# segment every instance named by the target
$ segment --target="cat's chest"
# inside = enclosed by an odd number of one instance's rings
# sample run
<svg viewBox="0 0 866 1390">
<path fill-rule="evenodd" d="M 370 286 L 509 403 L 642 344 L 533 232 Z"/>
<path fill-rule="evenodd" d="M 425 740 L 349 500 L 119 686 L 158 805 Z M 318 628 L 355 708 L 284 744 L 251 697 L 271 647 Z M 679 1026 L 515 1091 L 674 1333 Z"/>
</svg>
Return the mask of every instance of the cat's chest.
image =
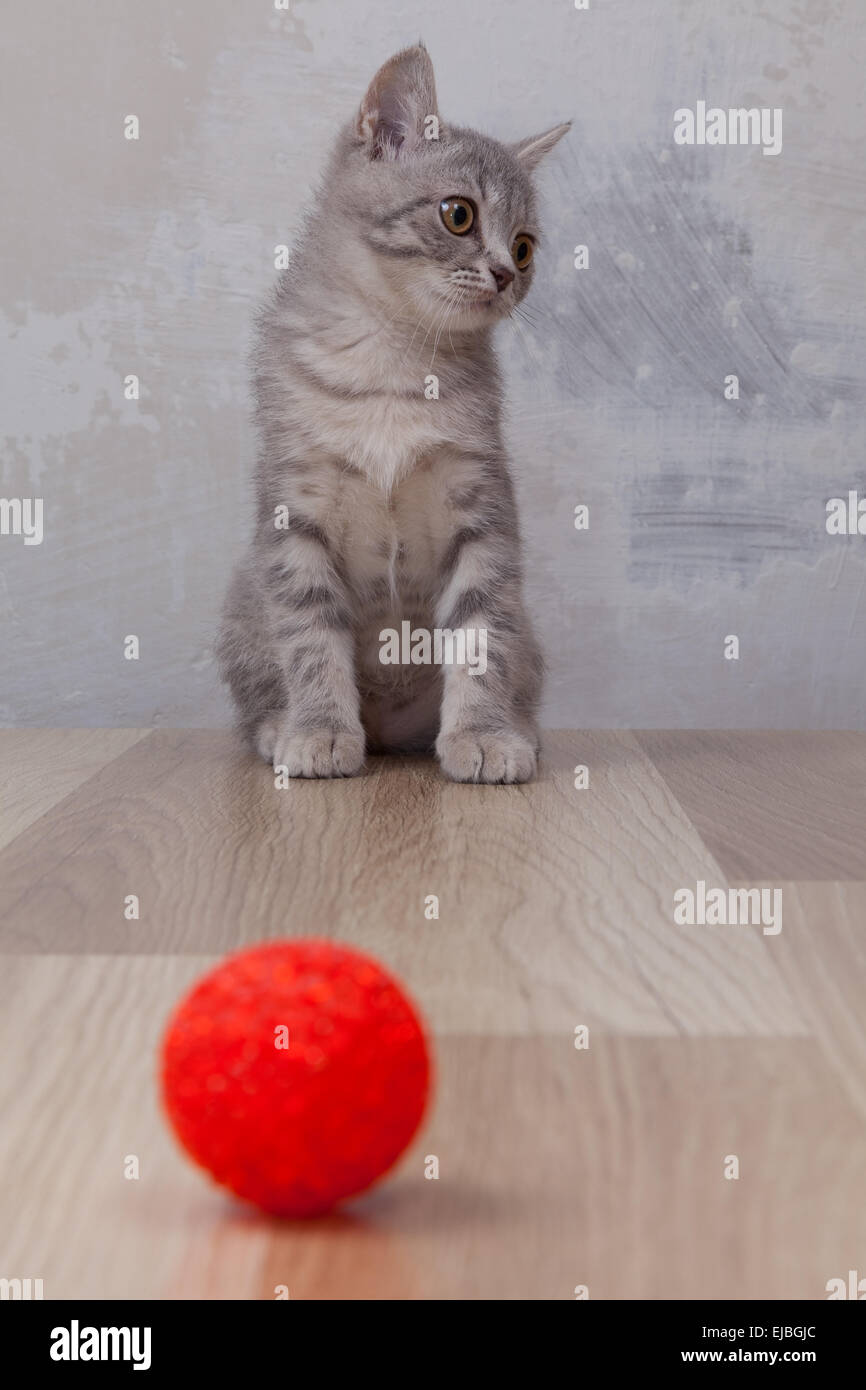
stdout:
<svg viewBox="0 0 866 1390">
<path fill-rule="evenodd" d="M 388 494 L 361 475 L 346 475 L 335 520 L 339 530 L 341 556 L 352 587 L 361 592 L 421 597 L 432 592 L 459 520 L 453 499 L 455 474 L 463 474 L 465 464 L 445 454 L 423 460 Z"/>
<path fill-rule="evenodd" d="M 316 344 L 296 345 L 301 372 L 311 373 L 317 385 L 312 389 L 309 378 L 289 379 L 300 396 L 291 401 L 289 427 L 302 399 L 304 427 L 325 453 L 342 459 L 369 478 L 376 487 L 391 495 L 414 472 L 418 461 L 450 446 L 459 448 L 467 435 L 489 421 L 490 409 L 496 393 L 492 368 L 482 377 L 470 362 L 449 359 L 433 367 L 432 360 L 422 366 L 417 357 L 402 356 L 395 344 L 368 346 L 363 336 L 351 349 L 336 353 Z"/>
<path fill-rule="evenodd" d="M 332 400 L 316 419 L 316 433 L 323 448 L 339 456 L 368 477 L 375 486 L 385 492 L 392 492 L 409 474 L 417 460 L 448 441 L 450 421 L 442 411 L 437 412 L 423 397 L 382 395 L 365 396 L 348 400 Z"/>
</svg>

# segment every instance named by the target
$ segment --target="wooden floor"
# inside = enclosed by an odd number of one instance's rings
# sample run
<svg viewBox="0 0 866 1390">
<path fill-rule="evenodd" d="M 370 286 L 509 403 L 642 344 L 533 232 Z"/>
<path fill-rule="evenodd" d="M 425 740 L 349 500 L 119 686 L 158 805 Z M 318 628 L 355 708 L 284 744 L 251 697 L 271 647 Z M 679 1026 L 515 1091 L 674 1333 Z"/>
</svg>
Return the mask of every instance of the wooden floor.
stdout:
<svg viewBox="0 0 866 1390">
<path fill-rule="evenodd" d="M 274 788 L 273 774 L 222 732 L 0 731 L 0 1277 L 43 1278 L 45 1297 L 270 1298 L 284 1284 L 293 1298 L 572 1298 L 579 1284 L 594 1298 L 824 1298 L 826 1281 L 866 1267 L 866 733 L 548 733 L 540 781 L 522 788 L 452 786 L 427 759 L 371 760 L 362 779 Z M 404 979 L 425 1013 L 435 1040 L 439 1088 L 424 1130 L 393 1178 L 338 1215 L 310 1225 L 274 1222 L 231 1202 L 185 1163 L 160 1120 L 153 1078 L 156 1043 L 173 1002 L 216 957 L 246 942 L 295 934 L 337 937 L 373 952 Z M 703 879 L 709 887 L 781 887 L 784 928 L 675 925 L 673 893 Z M 427 1154 L 439 1156 L 440 1179 L 424 1179 Z M 138 1155 L 140 1180 L 122 1176 L 128 1154 Z M 127 895 L 139 896 L 140 920 L 125 920 Z M 574 788 L 576 766 L 589 768 L 589 788 Z M 439 920 L 424 917 L 429 894 L 439 897 Z M 738 1156 L 739 1179 L 725 1178 L 727 1156 Z M 589 1049 L 573 1046 L 579 1026 L 589 1027 Z"/>
</svg>

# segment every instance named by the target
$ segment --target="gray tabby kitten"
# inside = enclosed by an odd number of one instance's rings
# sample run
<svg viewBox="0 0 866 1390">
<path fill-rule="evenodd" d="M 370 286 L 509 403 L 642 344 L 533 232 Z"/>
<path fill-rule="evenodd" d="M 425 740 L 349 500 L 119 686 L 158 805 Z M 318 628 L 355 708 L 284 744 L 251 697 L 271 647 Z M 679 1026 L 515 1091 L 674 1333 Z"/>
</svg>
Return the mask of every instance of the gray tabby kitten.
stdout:
<svg viewBox="0 0 866 1390">
<path fill-rule="evenodd" d="M 433 70 L 427 51 L 420 45 L 397 54 L 377 72 L 355 119 L 342 132 L 294 254 L 261 318 L 254 384 L 262 445 L 257 470 L 257 519 L 253 541 L 229 589 L 219 647 L 221 667 L 238 707 L 242 729 L 262 756 L 299 777 L 347 776 L 361 771 L 366 750 L 435 750 L 446 775 L 461 782 L 512 783 L 530 779 L 536 769 L 541 657 L 522 604 L 518 522 L 500 425 L 501 384 L 491 340 L 493 329 L 528 293 L 539 232 L 530 172 L 570 127 L 566 123 L 509 147 L 468 129 L 444 125 L 438 117 Z M 409 621 L 413 628 L 486 631 L 487 671 L 463 665 L 382 665 L 380 633 Z"/>
</svg>

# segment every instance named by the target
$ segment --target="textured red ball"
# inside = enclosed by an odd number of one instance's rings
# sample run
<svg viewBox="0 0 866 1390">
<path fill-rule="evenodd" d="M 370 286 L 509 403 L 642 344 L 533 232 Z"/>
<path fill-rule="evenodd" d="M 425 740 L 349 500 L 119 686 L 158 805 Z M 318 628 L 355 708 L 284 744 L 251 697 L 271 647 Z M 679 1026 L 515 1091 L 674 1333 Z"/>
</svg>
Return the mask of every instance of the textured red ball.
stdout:
<svg viewBox="0 0 866 1390">
<path fill-rule="evenodd" d="M 222 1185 L 269 1212 L 286 1217 L 318 1215 L 369 1186 L 392 1166 L 413 1136 L 423 1116 L 430 1084 L 431 1066 L 421 1020 L 402 988 L 374 958 L 328 941 L 300 940 L 261 944 L 229 957 L 192 987 L 171 1017 L 163 1040 L 161 1074 L 164 1105 L 175 1132 L 188 1153 Z"/>
</svg>

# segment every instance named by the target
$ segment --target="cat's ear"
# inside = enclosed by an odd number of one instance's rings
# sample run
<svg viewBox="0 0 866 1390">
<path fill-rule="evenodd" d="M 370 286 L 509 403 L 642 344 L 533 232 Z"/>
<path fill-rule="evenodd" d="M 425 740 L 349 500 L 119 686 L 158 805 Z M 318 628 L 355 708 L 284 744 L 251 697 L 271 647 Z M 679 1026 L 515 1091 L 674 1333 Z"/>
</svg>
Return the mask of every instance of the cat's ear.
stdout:
<svg viewBox="0 0 866 1390">
<path fill-rule="evenodd" d="M 519 161 L 527 170 L 531 171 L 535 169 L 542 159 L 570 129 L 572 123 L 568 121 L 557 125 L 543 133 L 528 137 L 512 145 L 511 149 Z"/>
<path fill-rule="evenodd" d="M 371 158 L 416 150 L 425 139 L 425 129 L 433 128 L 439 135 L 439 123 L 433 66 L 425 47 L 420 44 L 400 52 L 387 61 L 375 75 L 361 104 L 356 123 L 357 133 L 364 143 Z"/>
</svg>

